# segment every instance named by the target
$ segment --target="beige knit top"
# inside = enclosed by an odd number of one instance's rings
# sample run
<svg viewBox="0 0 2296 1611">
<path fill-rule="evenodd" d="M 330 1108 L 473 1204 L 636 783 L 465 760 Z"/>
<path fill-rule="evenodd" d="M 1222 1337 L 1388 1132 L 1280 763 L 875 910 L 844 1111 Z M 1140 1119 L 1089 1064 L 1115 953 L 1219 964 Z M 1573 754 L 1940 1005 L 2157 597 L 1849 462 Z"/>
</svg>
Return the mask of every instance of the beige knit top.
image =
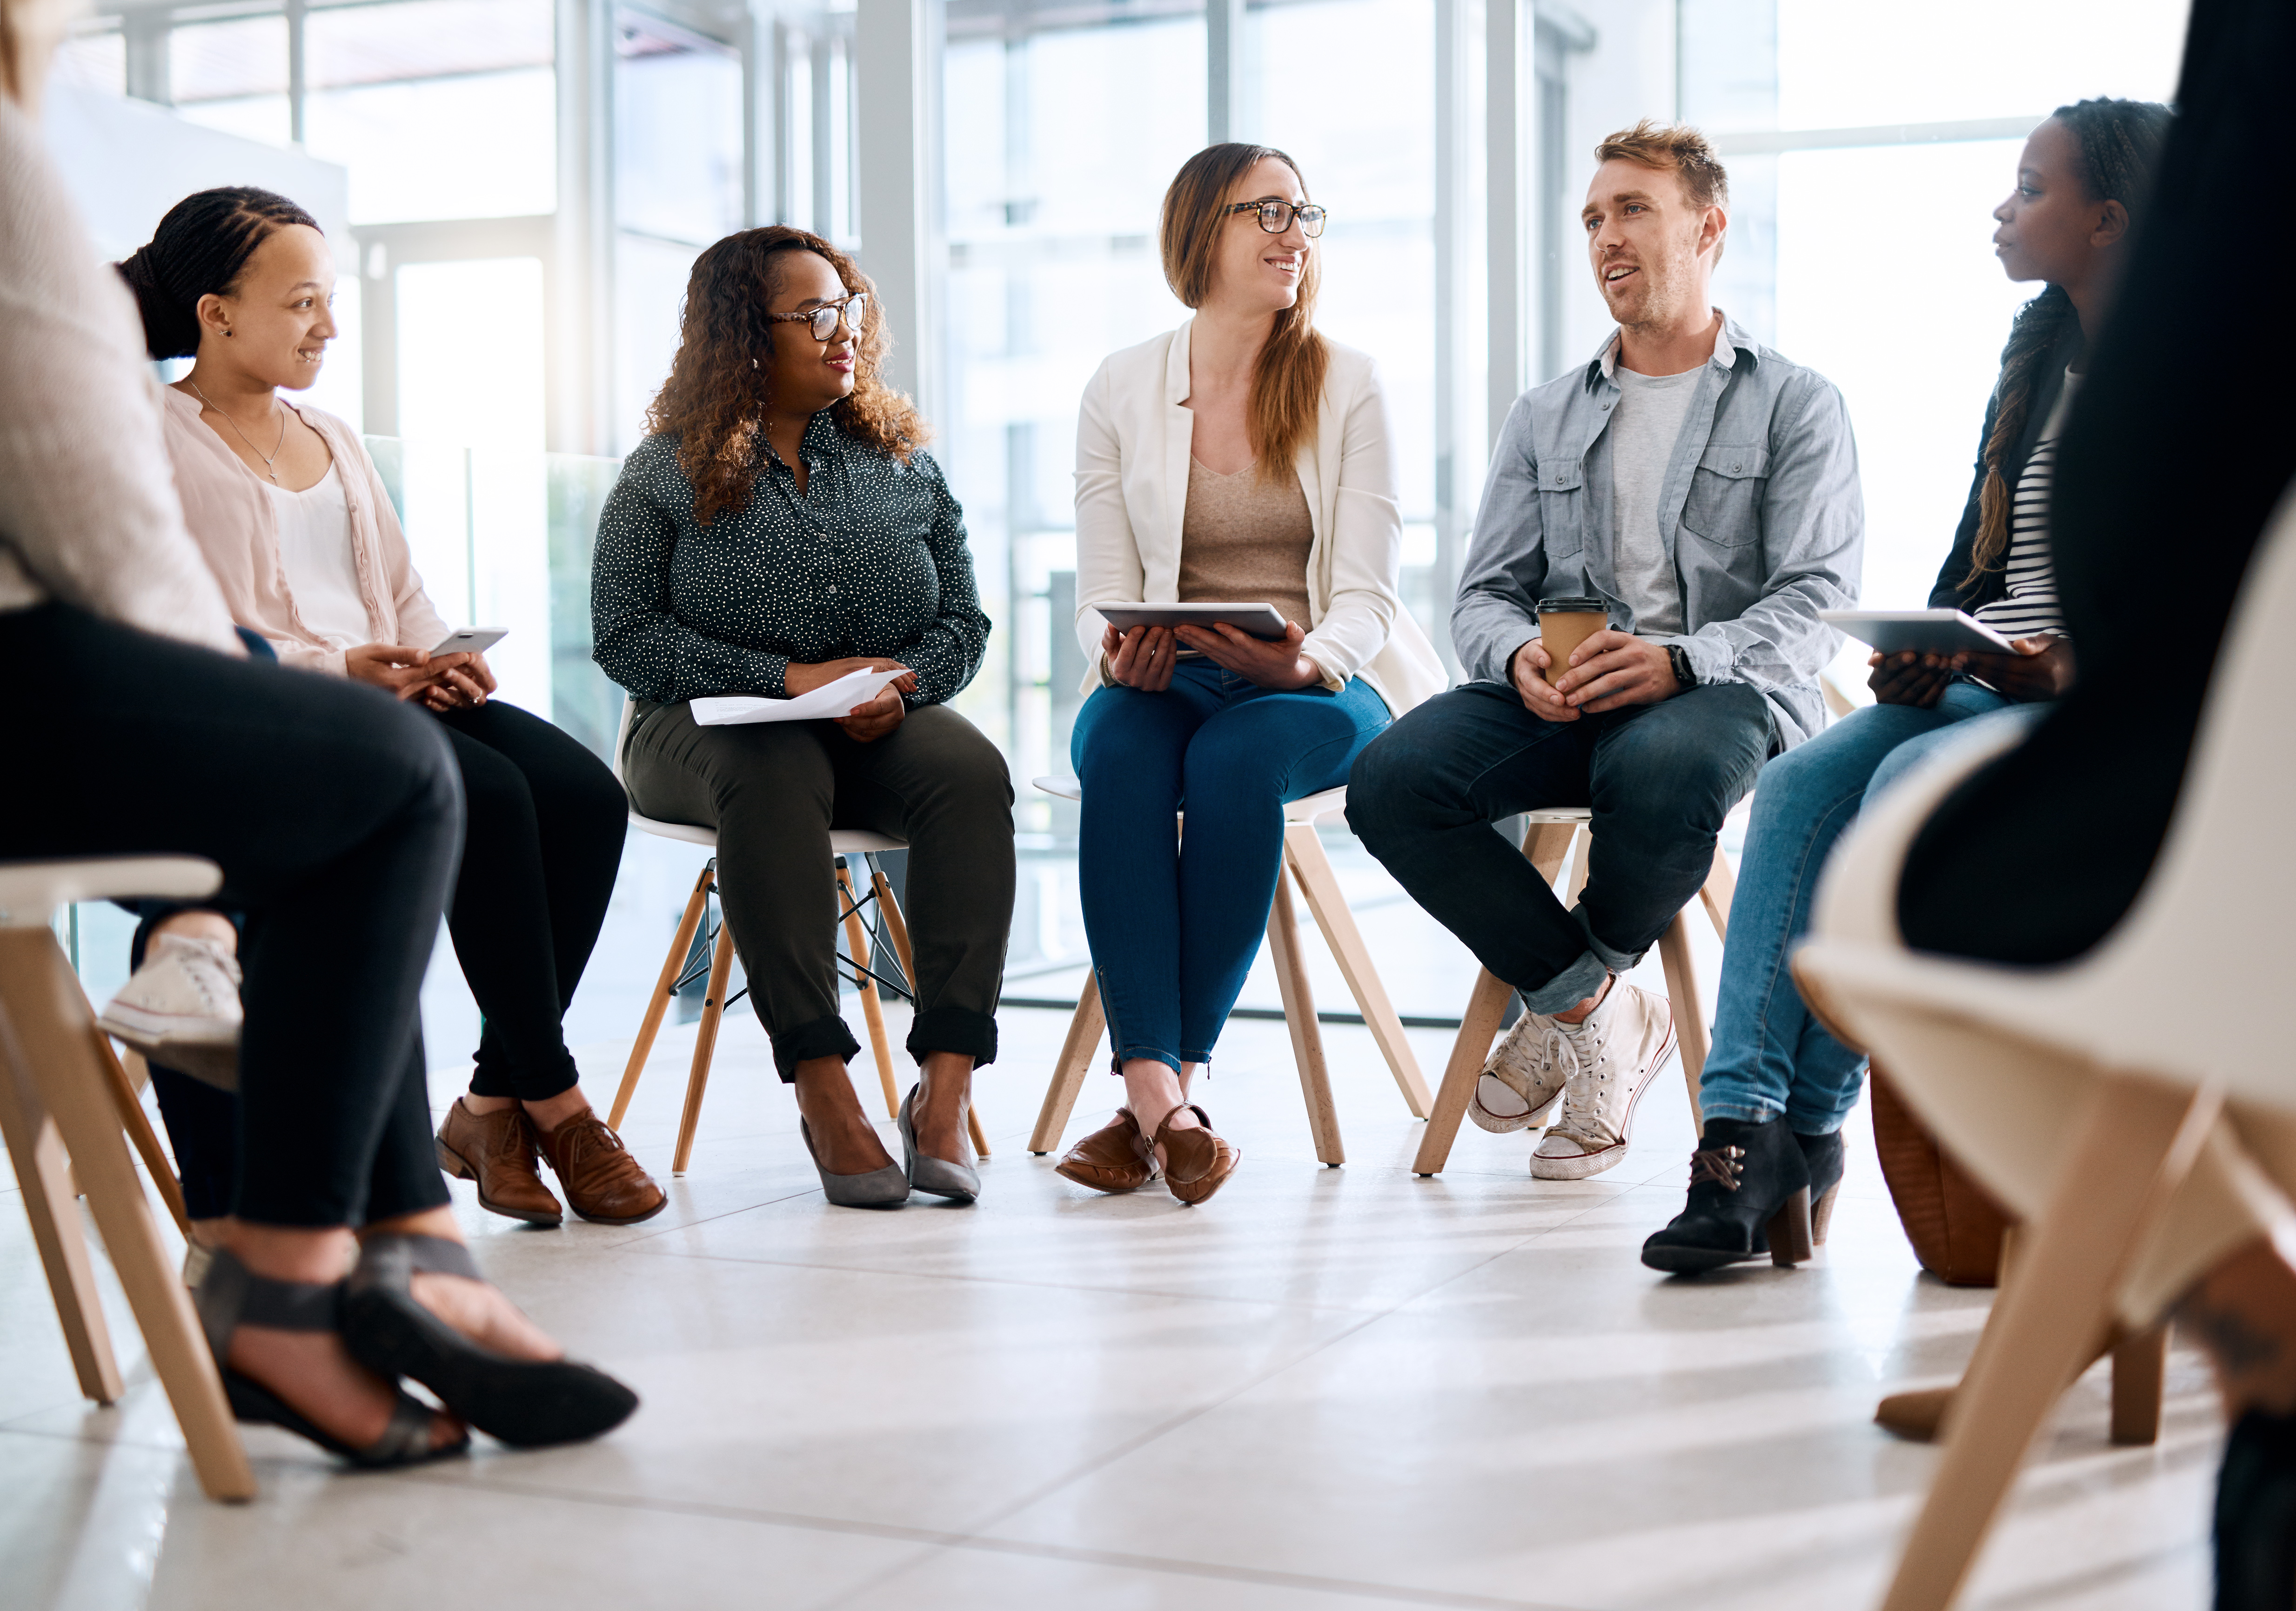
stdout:
<svg viewBox="0 0 2296 1611">
<path fill-rule="evenodd" d="M 1177 583 L 1177 601 L 1268 602 L 1305 632 L 1312 626 L 1306 571 L 1313 542 L 1312 518 L 1300 481 L 1290 475 L 1273 486 L 1259 478 L 1256 463 L 1229 476 L 1212 471 L 1191 455 Z"/>
</svg>

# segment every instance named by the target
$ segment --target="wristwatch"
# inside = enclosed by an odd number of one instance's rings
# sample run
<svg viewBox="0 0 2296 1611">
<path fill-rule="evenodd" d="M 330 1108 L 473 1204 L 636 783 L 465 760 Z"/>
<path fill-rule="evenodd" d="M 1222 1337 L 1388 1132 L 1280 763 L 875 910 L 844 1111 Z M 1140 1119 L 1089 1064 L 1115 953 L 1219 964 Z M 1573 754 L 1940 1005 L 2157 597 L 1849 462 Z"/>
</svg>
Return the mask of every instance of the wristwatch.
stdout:
<svg viewBox="0 0 2296 1611">
<path fill-rule="evenodd" d="M 1667 650 L 1672 672 L 1681 688 L 1687 689 L 1697 685 L 1697 679 L 1686 651 L 1680 644 L 1668 644 Z"/>
</svg>

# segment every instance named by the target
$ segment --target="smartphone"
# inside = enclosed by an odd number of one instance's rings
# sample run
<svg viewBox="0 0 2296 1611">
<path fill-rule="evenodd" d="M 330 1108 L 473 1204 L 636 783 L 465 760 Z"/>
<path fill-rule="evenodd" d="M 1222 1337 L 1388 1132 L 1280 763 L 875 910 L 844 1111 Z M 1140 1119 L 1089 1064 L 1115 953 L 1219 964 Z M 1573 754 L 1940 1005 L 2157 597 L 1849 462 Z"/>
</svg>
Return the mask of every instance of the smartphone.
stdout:
<svg viewBox="0 0 2296 1611">
<path fill-rule="evenodd" d="M 466 627 L 451 632 L 445 640 L 429 652 L 433 656 L 455 653 L 480 653 L 490 648 L 507 635 L 507 629 L 483 627 Z"/>
</svg>

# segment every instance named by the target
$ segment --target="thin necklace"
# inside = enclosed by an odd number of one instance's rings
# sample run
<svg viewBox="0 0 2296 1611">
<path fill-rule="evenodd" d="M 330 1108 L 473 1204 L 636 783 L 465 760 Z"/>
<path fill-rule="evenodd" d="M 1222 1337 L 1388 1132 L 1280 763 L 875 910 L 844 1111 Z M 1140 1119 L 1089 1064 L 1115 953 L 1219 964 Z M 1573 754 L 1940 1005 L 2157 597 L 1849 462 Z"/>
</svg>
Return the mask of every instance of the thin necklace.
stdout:
<svg viewBox="0 0 2296 1611">
<path fill-rule="evenodd" d="M 270 455 L 265 455 L 231 416 L 206 397 L 204 392 L 187 378 L 187 382 L 204 405 L 225 418 L 252 452 L 264 462 L 266 474 L 275 485 L 280 484 L 273 462 L 283 449 L 289 425 L 288 411 L 283 411 L 280 439 Z"/>
</svg>

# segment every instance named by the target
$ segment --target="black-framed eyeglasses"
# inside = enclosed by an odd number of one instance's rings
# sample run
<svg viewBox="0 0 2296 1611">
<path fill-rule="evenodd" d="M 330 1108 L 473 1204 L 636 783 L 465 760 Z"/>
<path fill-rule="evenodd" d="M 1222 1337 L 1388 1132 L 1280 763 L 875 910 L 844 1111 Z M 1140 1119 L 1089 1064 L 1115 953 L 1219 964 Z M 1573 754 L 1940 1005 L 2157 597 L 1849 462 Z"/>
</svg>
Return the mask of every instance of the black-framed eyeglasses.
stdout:
<svg viewBox="0 0 2296 1611">
<path fill-rule="evenodd" d="M 870 298 L 867 292 L 856 292 L 844 298 L 808 310 L 767 315 L 770 322 L 808 322 L 812 339 L 825 342 L 832 339 L 840 320 L 857 333 L 861 328 Z"/>
<path fill-rule="evenodd" d="M 1303 233 L 1309 239 L 1320 238 L 1328 217 L 1326 209 L 1316 204 L 1296 205 L 1277 200 L 1234 203 L 1223 210 L 1226 214 L 1256 212 L 1259 226 L 1267 233 L 1276 235 L 1284 233 L 1296 218 Z"/>
</svg>

